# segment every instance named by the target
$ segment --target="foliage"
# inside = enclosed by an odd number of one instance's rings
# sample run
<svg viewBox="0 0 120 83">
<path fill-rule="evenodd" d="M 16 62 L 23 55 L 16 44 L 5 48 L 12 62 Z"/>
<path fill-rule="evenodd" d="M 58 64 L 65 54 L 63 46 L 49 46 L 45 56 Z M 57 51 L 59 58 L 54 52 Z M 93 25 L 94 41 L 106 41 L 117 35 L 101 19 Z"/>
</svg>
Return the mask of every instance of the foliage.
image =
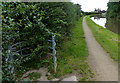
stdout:
<svg viewBox="0 0 120 83">
<path fill-rule="evenodd" d="M 107 15 L 107 19 L 112 18 L 116 18 L 120 19 L 120 10 L 119 12 L 120 6 L 120 2 L 109 2 L 108 4 Z"/>
<path fill-rule="evenodd" d="M 28 75 L 27 77 L 31 79 L 29 80 L 36 80 L 41 77 L 41 74 L 37 72 L 33 72 L 29 74 Z"/>
<path fill-rule="evenodd" d="M 85 40 L 84 35 L 84 33 L 82 27 L 82 22 L 83 18 L 81 18 L 76 22 L 76 26 L 75 24 L 74 28 L 71 29 L 71 36 L 66 39 L 63 43 L 62 45 L 62 49 L 59 50 L 59 55 L 61 56 L 57 56 L 60 58 L 58 61 L 57 73 L 52 74 L 54 75 L 49 76 L 49 79 L 57 77 L 62 77 L 67 74 L 72 74 L 70 73 L 80 75 L 79 77 L 82 82 L 82 78 L 85 78 L 84 82 L 85 81 L 89 81 L 92 80 L 93 76 L 93 74 L 90 69 L 87 62 L 86 61 L 88 53 L 88 49 L 87 49 Z M 50 72 L 54 72 L 50 70 L 52 69 L 51 68 L 49 70 Z M 82 73 L 82 77 L 81 76 Z"/>
<path fill-rule="evenodd" d="M 119 34 L 120 34 L 120 29 L 119 31 L 120 23 L 120 10 L 119 12 L 120 6 L 120 2 L 109 2 L 108 5 L 108 7 L 106 15 L 107 21 L 106 20 L 106 25 L 107 29 L 111 30 L 111 31 L 116 33 Z"/>
<path fill-rule="evenodd" d="M 52 34 L 56 34 L 56 38 L 57 46 L 60 46 L 61 42 L 62 44 L 61 40 L 65 39 L 66 35 L 69 35 L 70 29 L 74 24 L 77 19 L 81 16 L 81 9 L 80 5 L 77 4 L 77 5 L 70 2 L 62 2 L 58 3 L 50 2 L 52 3 L 43 2 L 45 3 L 39 2 L 40 3 L 32 2 L 25 2 L 27 3 L 19 2 L 2 2 L 2 21 L 3 35 L 2 33 L 3 38 L 3 42 L 2 46 L 3 50 L 3 59 L 2 57 L 3 65 L 2 67 L 3 71 L 3 80 L 6 81 L 15 80 L 16 78 L 16 72 L 20 71 L 22 70 L 21 65 L 27 63 L 28 61 L 35 62 L 35 60 L 37 60 L 41 61 L 46 59 L 42 59 L 47 56 L 51 51 L 48 47 L 50 47 L 51 44 L 47 41 L 51 39 Z"/>
</svg>

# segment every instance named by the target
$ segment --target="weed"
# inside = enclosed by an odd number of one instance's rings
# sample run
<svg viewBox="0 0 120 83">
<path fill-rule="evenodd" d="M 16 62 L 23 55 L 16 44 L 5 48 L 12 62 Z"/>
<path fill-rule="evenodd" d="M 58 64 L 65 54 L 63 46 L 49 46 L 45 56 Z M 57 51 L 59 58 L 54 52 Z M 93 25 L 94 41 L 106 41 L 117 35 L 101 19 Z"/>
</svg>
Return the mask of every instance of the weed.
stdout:
<svg viewBox="0 0 120 83">
<path fill-rule="evenodd" d="M 29 74 L 28 75 L 27 77 L 31 80 L 36 80 L 41 77 L 41 74 L 37 72 L 33 72 Z"/>
</svg>

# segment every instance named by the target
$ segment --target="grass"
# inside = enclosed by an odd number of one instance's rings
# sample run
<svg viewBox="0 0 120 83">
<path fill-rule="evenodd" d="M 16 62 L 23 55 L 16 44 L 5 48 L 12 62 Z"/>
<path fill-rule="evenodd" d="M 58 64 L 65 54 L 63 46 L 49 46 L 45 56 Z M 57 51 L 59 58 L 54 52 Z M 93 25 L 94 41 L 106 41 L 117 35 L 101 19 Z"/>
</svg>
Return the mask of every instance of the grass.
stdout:
<svg viewBox="0 0 120 83">
<path fill-rule="evenodd" d="M 116 61 L 118 61 L 118 43 L 119 43 L 118 39 L 118 35 L 106 29 L 101 26 L 97 25 L 96 23 L 91 20 L 89 16 L 87 16 L 86 19 L 88 25 L 92 31 L 93 34 L 96 39 L 106 51 L 110 54 L 111 58 L 115 60 Z"/>
<path fill-rule="evenodd" d="M 86 46 L 86 44 L 84 34 L 82 27 L 82 19 L 84 18 L 81 18 L 76 24 L 76 26 L 71 29 L 71 37 L 68 37 L 62 45 L 62 49 L 59 52 L 59 56 L 58 60 L 57 64 L 58 62 L 57 72 L 53 74 L 53 77 L 61 77 L 67 74 L 69 74 L 77 72 L 77 73 L 82 75 L 83 76 L 79 79 L 82 81 L 90 81 L 93 76 L 93 74 L 90 69 L 87 62 L 88 50 Z M 49 79 L 52 78 L 50 75 Z"/>
<path fill-rule="evenodd" d="M 27 77 L 31 80 L 36 80 L 41 77 L 41 74 L 37 72 L 33 72 L 29 74 L 28 75 Z"/>
</svg>

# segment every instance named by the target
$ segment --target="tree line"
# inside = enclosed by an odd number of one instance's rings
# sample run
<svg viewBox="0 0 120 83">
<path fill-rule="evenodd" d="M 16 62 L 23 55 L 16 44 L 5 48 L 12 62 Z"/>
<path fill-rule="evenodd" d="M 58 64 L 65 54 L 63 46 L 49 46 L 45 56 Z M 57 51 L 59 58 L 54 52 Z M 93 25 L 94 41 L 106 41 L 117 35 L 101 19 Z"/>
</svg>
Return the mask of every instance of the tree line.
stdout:
<svg viewBox="0 0 120 83">
<path fill-rule="evenodd" d="M 28 61 L 32 61 L 32 62 L 40 60 L 41 61 L 42 61 L 44 56 L 45 57 L 52 51 L 48 48 L 51 46 L 51 43 L 47 41 L 50 40 L 52 35 L 56 35 L 57 49 L 61 48 L 61 45 L 63 41 L 68 37 L 66 36 L 70 36 L 70 29 L 74 26 L 76 21 L 82 16 L 81 11 L 81 6 L 77 4 L 74 4 L 70 2 L 25 2 L 2 2 L 2 63 L 3 77 L 3 81 L 6 81 L 15 80 L 17 76 L 16 73 L 16 72 L 21 71 L 23 71 L 23 67 L 21 67 L 21 64 L 27 63 Z"/>
<path fill-rule="evenodd" d="M 109 19 L 115 18 L 120 19 L 120 10 L 119 12 L 120 6 L 120 2 L 109 2 L 107 5 L 108 7 L 106 16 L 108 20 Z"/>
<path fill-rule="evenodd" d="M 120 34 L 120 32 L 119 28 L 120 24 L 119 25 L 120 21 L 120 13 L 119 8 L 120 10 L 120 2 L 110 2 L 106 5 L 108 5 L 108 7 L 106 15 L 106 20 L 107 18 L 106 25 L 107 29 L 108 29 L 115 33 Z"/>
</svg>

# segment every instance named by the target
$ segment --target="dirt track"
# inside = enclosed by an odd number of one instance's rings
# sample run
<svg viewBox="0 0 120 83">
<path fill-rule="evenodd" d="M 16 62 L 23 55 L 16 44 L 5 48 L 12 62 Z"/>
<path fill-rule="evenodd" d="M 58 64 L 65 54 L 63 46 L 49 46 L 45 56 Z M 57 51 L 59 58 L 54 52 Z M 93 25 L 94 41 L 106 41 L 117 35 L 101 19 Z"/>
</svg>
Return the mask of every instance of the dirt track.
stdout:
<svg viewBox="0 0 120 83">
<path fill-rule="evenodd" d="M 100 45 L 95 39 L 94 36 L 93 36 L 91 31 L 89 27 L 87 26 L 85 17 L 84 16 L 83 23 L 83 28 L 85 35 L 86 40 L 89 53 L 88 61 L 90 66 L 92 70 L 95 74 L 95 80 L 98 81 L 118 81 L 118 64 L 113 61 L 109 56 L 109 55 Z"/>
</svg>

